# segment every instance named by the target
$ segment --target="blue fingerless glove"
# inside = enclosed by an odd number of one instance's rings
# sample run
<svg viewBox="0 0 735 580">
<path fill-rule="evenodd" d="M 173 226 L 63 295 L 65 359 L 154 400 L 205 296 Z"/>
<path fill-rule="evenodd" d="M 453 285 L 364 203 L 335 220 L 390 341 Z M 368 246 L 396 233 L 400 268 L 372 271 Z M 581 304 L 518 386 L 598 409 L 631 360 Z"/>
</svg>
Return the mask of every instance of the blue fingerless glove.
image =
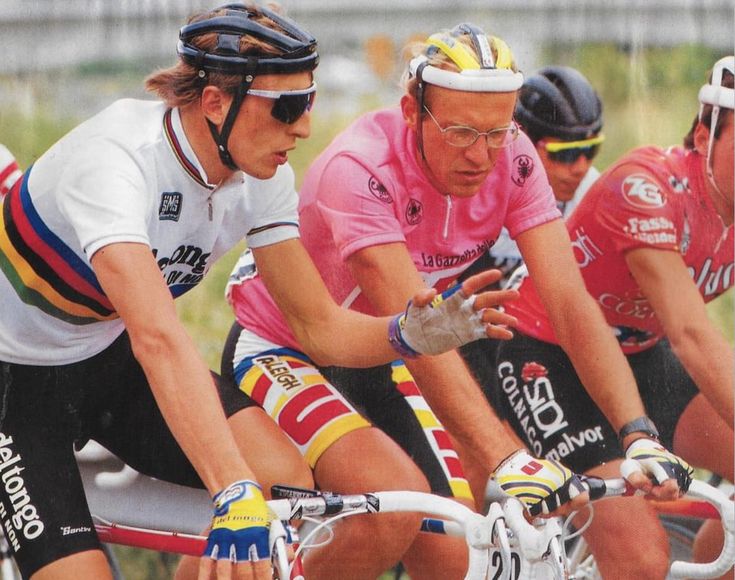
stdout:
<svg viewBox="0 0 735 580">
<path fill-rule="evenodd" d="M 214 515 L 204 554 L 210 558 L 219 560 L 226 559 L 232 562 L 255 561 L 270 558 L 269 529 L 272 517 L 258 484 L 249 480 L 244 480 L 233 483 L 213 497 Z"/>
</svg>

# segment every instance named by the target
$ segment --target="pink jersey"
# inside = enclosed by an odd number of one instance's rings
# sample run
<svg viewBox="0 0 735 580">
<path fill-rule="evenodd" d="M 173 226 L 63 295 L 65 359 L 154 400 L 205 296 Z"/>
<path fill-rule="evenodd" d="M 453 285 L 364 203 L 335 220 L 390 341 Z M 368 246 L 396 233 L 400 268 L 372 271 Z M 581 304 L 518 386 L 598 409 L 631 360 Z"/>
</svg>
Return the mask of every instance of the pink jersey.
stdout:
<svg viewBox="0 0 735 580">
<path fill-rule="evenodd" d="M 706 191 L 701 155 L 676 147 L 665 150 L 655 147 L 644 147 L 633 151 L 605 172 L 590 189 L 567 223 L 575 253 L 588 290 L 602 308 L 608 322 L 615 330 L 624 352 L 633 353 L 650 347 L 662 338 L 662 328 L 650 304 L 628 270 L 624 256 L 627 251 L 638 248 L 651 248 L 674 251 L 680 253 L 705 301 L 711 300 L 733 285 L 733 225 L 726 226 L 716 212 Z M 520 331 L 543 341 L 557 342 L 530 278 L 526 278 L 521 287 L 521 298 L 508 306 L 508 311 L 518 317 Z"/>
<path fill-rule="evenodd" d="M 444 290 L 473 262 L 495 243 L 504 225 L 514 238 L 523 231 L 561 217 L 541 163 L 530 140 L 523 134 L 509 147 L 501 151 L 495 166 L 478 193 L 468 199 L 443 195 L 429 182 L 417 161 L 415 133 L 406 126 L 399 107 L 365 114 L 342 132 L 309 168 L 300 193 L 300 218 L 302 239 L 336 302 L 346 307 L 368 313 L 373 312 L 350 273 L 346 260 L 351 254 L 374 245 L 398 242 L 405 243 L 414 263 L 428 285 Z M 230 290 L 239 324 L 274 342 L 295 346 L 285 324 L 258 278 L 253 278 Z"/>
</svg>

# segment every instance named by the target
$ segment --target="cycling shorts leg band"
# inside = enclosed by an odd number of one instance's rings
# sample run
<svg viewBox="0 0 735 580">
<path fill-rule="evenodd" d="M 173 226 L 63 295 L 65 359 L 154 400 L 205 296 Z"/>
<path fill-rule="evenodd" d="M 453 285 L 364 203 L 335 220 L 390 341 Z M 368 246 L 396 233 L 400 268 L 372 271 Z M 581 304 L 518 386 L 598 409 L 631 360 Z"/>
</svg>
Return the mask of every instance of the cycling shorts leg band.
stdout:
<svg viewBox="0 0 735 580">
<path fill-rule="evenodd" d="M 352 405 L 322 375 L 306 355 L 287 348 L 266 351 L 254 356 L 247 357 L 235 364 L 234 377 L 239 389 L 263 408 L 288 436 L 297 447 L 312 469 L 326 449 L 349 432 L 371 426 Z"/>
<path fill-rule="evenodd" d="M 457 454 L 447 433 L 421 394 L 412 376 L 401 360 L 390 364 L 364 369 L 357 369 L 341 367 L 322 367 L 321 371 L 372 423 L 395 441 L 411 458 L 421 470 L 430 484 L 432 493 L 448 497 L 472 499 L 472 495 Z"/>
</svg>

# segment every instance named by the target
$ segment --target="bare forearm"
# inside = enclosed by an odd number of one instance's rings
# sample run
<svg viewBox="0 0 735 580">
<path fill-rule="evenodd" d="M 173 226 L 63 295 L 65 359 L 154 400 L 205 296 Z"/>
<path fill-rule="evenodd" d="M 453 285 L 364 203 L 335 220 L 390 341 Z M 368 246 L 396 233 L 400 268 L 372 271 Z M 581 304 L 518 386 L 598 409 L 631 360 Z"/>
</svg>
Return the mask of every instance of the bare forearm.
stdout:
<svg viewBox="0 0 735 580">
<path fill-rule="evenodd" d="M 555 324 L 555 331 L 560 344 L 569 357 L 582 383 L 592 398 L 616 431 L 630 421 L 645 414 L 645 410 L 641 401 L 636 382 L 629 365 L 612 332 L 594 303 L 590 300 L 587 305 L 576 308 L 571 316 L 564 313 Z"/>
<path fill-rule="evenodd" d="M 518 448 L 487 401 L 479 386 L 456 351 L 442 355 L 424 358 L 406 362 L 423 395 L 444 426 L 477 461 L 486 468 L 493 469 L 506 457 Z"/>
<path fill-rule="evenodd" d="M 684 332 L 679 336 L 669 336 L 672 349 L 696 384 L 711 404 L 729 425 L 733 425 L 734 416 L 733 407 L 733 368 L 735 368 L 735 359 L 732 348 L 718 330 L 708 323 L 701 327 Z"/>
<path fill-rule="evenodd" d="M 210 492 L 216 493 L 234 481 L 247 478 L 253 478 L 253 474 L 240 455 L 231 432 L 227 424 L 212 377 L 189 337 L 182 334 L 172 340 L 161 337 L 152 341 L 139 341 L 135 353 L 145 372 L 159 407 L 171 431 Z"/>
<path fill-rule="evenodd" d="M 317 325 L 313 322 L 301 324 L 297 320 L 289 319 L 289 323 L 297 340 L 307 354 L 318 364 L 323 366 L 334 365 L 361 368 L 376 366 L 396 359 L 400 356 L 390 345 L 388 338 L 388 325 L 390 317 L 376 318 L 343 309 L 338 309 L 334 317 L 323 319 Z M 355 349 L 355 344 L 370 345 L 370 348 Z"/>
</svg>

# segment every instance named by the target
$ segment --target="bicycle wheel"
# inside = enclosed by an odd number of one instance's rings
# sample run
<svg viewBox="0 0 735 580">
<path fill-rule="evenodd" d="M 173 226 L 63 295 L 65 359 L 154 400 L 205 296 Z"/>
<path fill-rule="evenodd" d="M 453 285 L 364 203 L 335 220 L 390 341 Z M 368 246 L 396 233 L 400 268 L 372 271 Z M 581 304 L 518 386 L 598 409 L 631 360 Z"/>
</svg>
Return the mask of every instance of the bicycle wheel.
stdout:
<svg viewBox="0 0 735 580">
<path fill-rule="evenodd" d="M 692 562 L 692 555 L 693 541 L 701 521 L 665 516 L 661 516 L 661 521 L 668 535 L 670 547 L 670 562 L 677 560 Z M 567 547 L 567 551 L 571 577 L 575 580 L 602 580 L 593 555 L 589 550 L 586 541 L 581 536 L 571 542 L 571 545 Z"/>
</svg>

